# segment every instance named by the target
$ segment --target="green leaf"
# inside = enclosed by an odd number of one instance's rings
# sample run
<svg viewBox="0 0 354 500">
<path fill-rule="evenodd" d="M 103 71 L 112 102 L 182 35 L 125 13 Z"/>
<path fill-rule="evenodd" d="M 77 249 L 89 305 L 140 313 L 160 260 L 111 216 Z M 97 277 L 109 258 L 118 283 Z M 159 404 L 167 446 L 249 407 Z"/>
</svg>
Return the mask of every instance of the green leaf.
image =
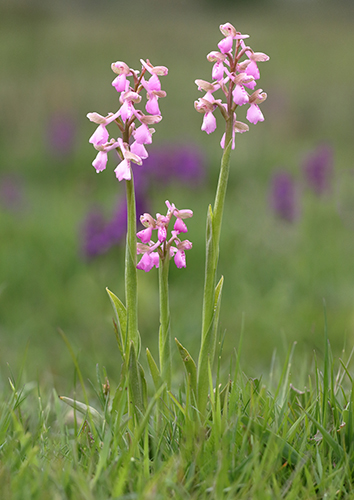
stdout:
<svg viewBox="0 0 354 500">
<path fill-rule="evenodd" d="M 208 365 L 212 366 L 214 361 L 216 342 L 219 318 L 221 302 L 221 298 L 224 278 L 223 275 L 215 288 L 213 307 L 213 319 L 209 329 L 202 342 L 198 367 L 198 380 L 197 384 L 198 398 L 198 410 L 204 413 L 207 401 L 209 385 L 208 370 Z"/>
<path fill-rule="evenodd" d="M 108 294 L 115 312 L 116 316 L 118 332 L 118 336 L 117 339 L 120 350 L 123 355 L 126 351 L 126 342 L 127 320 L 127 313 L 126 308 L 117 296 L 107 288 L 106 289 Z"/>
<path fill-rule="evenodd" d="M 94 408 L 86 404 L 72 399 L 68 397 L 63 396 L 59 396 L 60 399 L 67 404 L 84 415 L 85 415 L 86 417 L 89 412 L 95 425 L 98 426 L 102 425 L 104 421 L 105 420 L 103 415 Z"/>
<path fill-rule="evenodd" d="M 176 343 L 184 365 L 187 375 L 190 381 L 191 387 L 195 394 L 197 393 L 197 371 L 196 364 L 189 352 L 182 345 L 179 341 L 175 338 Z"/>
<path fill-rule="evenodd" d="M 149 367 L 152 378 L 156 390 L 158 390 L 162 383 L 162 382 L 159 370 L 157 365 L 151 353 L 147 347 L 146 349 L 146 353 Z"/>
<path fill-rule="evenodd" d="M 130 343 L 129 358 L 129 364 L 128 362 L 129 370 L 129 388 L 132 402 L 137 415 L 140 420 L 140 415 L 143 411 L 143 390 L 141 378 L 141 374 L 138 361 L 137 360 L 135 348 L 133 342 Z"/>
</svg>

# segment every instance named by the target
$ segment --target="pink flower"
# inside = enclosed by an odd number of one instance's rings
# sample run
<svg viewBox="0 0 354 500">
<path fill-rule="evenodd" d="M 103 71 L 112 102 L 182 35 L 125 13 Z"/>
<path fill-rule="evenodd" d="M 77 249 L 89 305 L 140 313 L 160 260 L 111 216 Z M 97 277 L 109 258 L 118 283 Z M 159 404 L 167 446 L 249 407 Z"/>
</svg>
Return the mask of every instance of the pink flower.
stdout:
<svg viewBox="0 0 354 500">
<path fill-rule="evenodd" d="M 107 161 L 108 161 L 107 152 L 105 151 L 99 151 L 96 157 L 92 163 L 92 164 L 96 170 L 97 174 L 98 173 L 106 169 Z"/>
<path fill-rule="evenodd" d="M 212 79 L 215 80 L 219 81 L 223 79 L 224 75 L 225 68 L 222 61 L 217 61 L 214 65 L 212 71 Z"/>
<path fill-rule="evenodd" d="M 148 81 L 143 77 L 141 82 L 143 86 L 147 92 L 148 100 L 145 107 L 146 111 L 150 114 L 155 115 L 161 115 L 158 103 L 158 98 L 166 96 L 166 92 L 161 90 L 161 85 L 159 80 L 158 75 L 167 75 L 168 71 L 166 67 L 162 66 L 158 66 L 154 67 L 147 59 L 146 63 L 142 58 L 140 61 L 145 69 L 152 75 Z"/>
<path fill-rule="evenodd" d="M 120 181 L 124 179 L 125 180 L 131 180 L 131 161 L 141 166 L 142 162 L 140 157 L 129 150 L 128 145 L 124 143 L 122 139 L 118 138 L 118 142 L 121 152 L 123 156 L 123 160 L 119 163 L 114 171 L 118 180 Z"/>
<path fill-rule="evenodd" d="M 186 259 L 185 250 L 188 250 L 192 248 L 192 244 L 189 240 L 185 240 L 181 242 L 180 240 L 176 239 L 177 247 L 177 251 L 174 256 L 174 260 L 177 267 L 180 268 L 185 268 L 186 266 Z"/>
<path fill-rule="evenodd" d="M 149 243 L 151 239 L 152 235 L 152 229 L 154 229 L 150 226 L 143 230 L 138 232 L 137 235 L 137 236 L 142 242 L 143 243 Z"/>
<path fill-rule="evenodd" d="M 145 272 L 149 272 L 154 266 L 157 268 L 159 267 L 159 254 L 156 252 L 152 252 L 150 253 L 144 253 L 140 261 L 137 265 L 137 269 L 144 270 Z"/>
<path fill-rule="evenodd" d="M 182 250 L 177 250 L 176 254 L 175 252 L 174 260 L 177 267 L 178 268 L 185 268 L 186 266 L 186 259 L 185 252 Z"/>
<path fill-rule="evenodd" d="M 148 154 L 146 149 L 143 144 L 140 144 L 136 141 L 134 141 L 131 146 L 130 148 L 131 152 L 140 157 L 142 160 L 148 158 Z"/>
<path fill-rule="evenodd" d="M 215 131 L 216 127 L 216 119 L 213 114 L 212 112 L 205 112 L 203 120 L 201 130 L 207 132 L 205 133 L 209 134 Z"/>
<path fill-rule="evenodd" d="M 99 145 L 107 143 L 107 142 L 109 138 L 109 134 L 107 130 L 105 125 L 101 124 L 97 128 L 93 135 L 90 137 L 89 142 L 93 144 Z"/>
<path fill-rule="evenodd" d="M 258 105 L 259 104 L 263 102 L 267 98 L 267 94 L 260 89 L 259 89 L 253 93 L 250 97 L 249 101 L 250 105 L 250 107 L 247 112 L 246 116 L 247 120 L 254 124 L 258 123 L 260 121 L 264 121 L 264 117 Z"/>
<path fill-rule="evenodd" d="M 235 88 L 232 93 L 234 103 L 240 106 L 241 106 L 249 102 L 249 96 L 245 89 L 244 89 L 243 85 L 236 84 Z"/>
<path fill-rule="evenodd" d="M 246 117 L 249 122 L 255 124 L 259 122 L 260 121 L 264 121 L 264 117 L 258 105 L 254 103 L 252 103 L 247 111 L 247 113 Z"/>
<path fill-rule="evenodd" d="M 181 218 L 177 218 L 174 225 L 174 230 L 178 233 L 184 233 L 188 232 L 187 226 L 186 225 Z"/>
<path fill-rule="evenodd" d="M 151 144 L 152 142 L 152 134 L 154 131 L 154 129 L 149 129 L 147 125 L 143 123 L 143 124 L 133 131 L 133 136 L 137 143 L 142 144 Z"/>
<path fill-rule="evenodd" d="M 118 147 L 119 143 L 114 141 L 114 139 L 110 139 L 112 140 L 103 145 L 94 144 L 94 146 L 98 151 L 96 157 L 92 163 L 92 164 L 96 170 L 97 173 L 102 171 L 105 170 L 107 163 L 108 158 L 107 153 L 112 150 Z"/>
<path fill-rule="evenodd" d="M 97 130 L 93 134 L 88 141 L 94 145 L 102 145 L 108 142 L 109 135 L 107 129 L 106 131 L 106 126 L 115 120 L 119 116 L 120 110 L 114 114 L 110 113 L 105 117 L 95 112 L 86 114 L 91 122 L 98 124 Z"/>
<path fill-rule="evenodd" d="M 232 48 L 233 44 L 233 38 L 232 36 L 228 36 L 222 40 L 218 43 L 218 46 L 220 50 L 223 54 L 230 52 Z"/>
</svg>

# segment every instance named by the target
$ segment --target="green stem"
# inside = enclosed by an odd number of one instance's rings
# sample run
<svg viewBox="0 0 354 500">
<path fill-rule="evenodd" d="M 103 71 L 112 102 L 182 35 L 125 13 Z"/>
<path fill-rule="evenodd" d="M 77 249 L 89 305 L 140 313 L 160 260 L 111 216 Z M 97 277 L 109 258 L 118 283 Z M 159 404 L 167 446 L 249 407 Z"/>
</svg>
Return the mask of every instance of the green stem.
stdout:
<svg viewBox="0 0 354 500">
<path fill-rule="evenodd" d="M 137 271 L 136 266 L 137 262 L 136 237 L 136 209 L 134 185 L 133 174 L 130 180 L 126 181 L 127 215 L 127 236 L 126 243 L 125 266 L 125 288 L 127 319 L 127 333 L 126 340 L 128 348 L 133 341 L 138 359 L 140 350 L 140 336 L 138 330 L 137 294 Z"/>
<path fill-rule="evenodd" d="M 159 269 L 159 295 L 160 317 L 159 344 L 159 352 L 160 370 L 162 381 L 167 383 L 167 389 L 170 389 L 171 385 L 171 347 L 170 324 L 169 294 L 168 285 L 169 257 L 166 253 L 162 259 L 160 256 Z"/>
<path fill-rule="evenodd" d="M 198 363 L 198 407 L 201 412 L 204 413 L 208 395 L 209 384 L 208 375 L 208 367 L 213 365 L 216 342 L 216 328 L 213 328 L 215 301 L 216 274 L 219 256 L 219 246 L 223 214 L 229 173 L 232 138 L 233 118 L 231 117 L 226 121 L 225 147 L 221 162 L 218 184 L 214 203 L 213 212 L 209 206 L 207 219 L 206 252 L 205 276 L 203 302 L 202 325 L 201 345 Z"/>
</svg>

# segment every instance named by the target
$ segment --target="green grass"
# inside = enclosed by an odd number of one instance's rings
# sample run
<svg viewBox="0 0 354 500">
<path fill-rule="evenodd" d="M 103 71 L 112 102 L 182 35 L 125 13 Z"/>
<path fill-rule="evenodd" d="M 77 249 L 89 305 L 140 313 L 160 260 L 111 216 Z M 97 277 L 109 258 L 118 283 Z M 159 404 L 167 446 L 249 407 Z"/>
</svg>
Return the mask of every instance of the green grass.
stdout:
<svg viewBox="0 0 354 500">
<path fill-rule="evenodd" d="M 149 379 L 149 394 L 142 412 L 128 410 L 128 379 L 123 375 L 119 381 L 108 379 L 105 371 L 97 368 L 96 379 L 91 386 L 77 382 L 71 399 L 65 398 L 71 407 L 60 400 L 55 390 L 46 389 L 43 394 L 37 383 L 22 384 L 11 375 L 2 393 L 0 424 L 0 497 L 8 499 L 125 499 L 129 498 L 226 499 L 287 499 L 352 498 L 353 459 L 353 380 L 350 374 L 350 355 L 334 362 L 326 334 L 325 357 L 321 360 L 315 358 L 310 372 L 304 377 L 298 375 L 292 359 L 295 346 L 289 351 L 282 368 L 275 361 L 267 384 L 260 378 L 250 378 L 243 370 L 241 352 L 235 353 L 230 372 L 219 367 L 211 387 L 207 416 L 204 420 L 194 407 L 194 394 L 185 379 L 168 394 L 164 389 L 154 392 Z M 83 379 L 73 352 L 78 381 Z"/>
</svg>

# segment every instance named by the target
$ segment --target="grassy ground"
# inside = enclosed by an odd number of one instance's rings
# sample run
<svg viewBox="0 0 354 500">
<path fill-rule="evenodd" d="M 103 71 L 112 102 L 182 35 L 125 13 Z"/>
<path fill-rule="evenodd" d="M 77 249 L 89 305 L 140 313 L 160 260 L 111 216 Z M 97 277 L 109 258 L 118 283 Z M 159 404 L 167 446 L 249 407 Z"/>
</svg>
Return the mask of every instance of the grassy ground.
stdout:
<svg viewBox="0 0 354 500">
<path fill-rule="evenodd" d="M 121 296 L 123 259 L 122 248 L 115 247 L 108 253 L 87 264 L 80 256 L 82 219 L 93 204 L 101 204 L 108 217 L 124 191 L 109 172 L 96 177 L 91 166 L 93 151 L 87 142 L 93 128 L 84 115 L 89 111 L 107 112 L 115 107 L 114 89 L 110 89 L 110 62 L 119 58 L 136 64 L 141 56 L 171 67 L 164 84 L 169 96 L 160 104 L 164 118 L 153 140 L 156 148 L 174 140 L 192 142 L 206 150 L 207 182 L 198 189 L 172 185 L 154 192 L 152 212 L 160 211 L 166 197 L 174 200 L 177 206 L 191 207 L 195 214 L 190 224 L 190 238 L 194 244 L 186 271 L 171 273 L 172 323 L 177 336 L 199 345 L 200 311 L 202 292 L 204 222 L 207 206 L 213 196 L 220 155 L 218 132 L 209 137 L 200 132 L 200 115 L 193 110 L 193 102 L 198 96 L 193 79 L 208 78 L 210 67 L 204 56 L 219 42 L 218 24 L 230 18 L 241 30 L 250 33 L 253 47 L 271 54 L 271 61 L 262 67 L 262 86 L 270 95 L 262 107 L 267 120 L 239 138 L 236 152 L 233 157 L 224 227 L 220 271 L 226 279 L 221 323 L 231 350 L 245 314 L 246 336 L 244 350 L 254 374 L 268 367 L 274 347 L 284 352 L 296 340 L 301 357 L 320 347 L 323 328 L 323 302 L 325 298 L 334 352 L 352 344 L 353 319 L 351 267 L 353 242 L 350 180 L 352 115 L 346 101 L 353 76 L 350 9 L 320 8 L 316 3 L 298 8 L 275 6 L 258 16 L 226 4 L 214 12 L 210 4 L 196 4 L 181 8 L 156 3 L 150 13 L 148 33 L 145 28 L 147 13 L 143 3 L 134 16 L 134 29 L 124 21 L 130 15 L 107 3 L 100 11 L 61 4 L 46 10 L 41 4 L 3 7 L 1 42 L 2 76 L 0 94 L 4 112 L 1 128 L 1 175 L 16 174 L 20 179 L 24 203 L 16 211 L 1 205 L 0 218 L 2 236 L 0 280 L 1 285 L 0 322 L 2 358 L 15 368 L 26 344 L 30 343 L 27 369 L 31 377 L 50 369 L 57 377 L 70 363 L 56 331 L 59 326 L 82 352 L 90 370 L 96 361 L 114 367 L 106 356 L 113 346 L 110 305 L 103 290 L 107 286 Z M 274 171 L 282 167 L 294 176 L 301 194 L 300 219 L 292 225 L 276 218 L 268 206 L 269 186 Z M 306 187 L 301 169 L 302 159 L 321 142 L 326 142 L 334 149 L 335 173 L 330 194 L 319 198 Z M 140 320 L 144 346 L 154 344 L 157 320 L 156 277 L 140 275 Z M 70 114 L 76 126 L 74 149 L 65 156 L 56 156 L 48 142 L 48 122 L 58 111 Z"/>
</svg>

